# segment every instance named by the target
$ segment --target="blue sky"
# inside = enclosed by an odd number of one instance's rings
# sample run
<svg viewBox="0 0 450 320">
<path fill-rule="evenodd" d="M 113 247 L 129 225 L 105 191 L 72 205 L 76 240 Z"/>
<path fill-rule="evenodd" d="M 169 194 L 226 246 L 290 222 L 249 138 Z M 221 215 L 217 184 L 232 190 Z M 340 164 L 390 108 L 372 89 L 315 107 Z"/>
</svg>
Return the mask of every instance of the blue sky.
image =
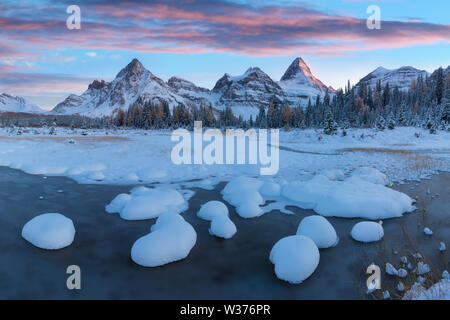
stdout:
<svg viewBox="0 0 450 320">
<path fill-rule="evenodd" d="M 241 74 L 250 67 L 258 66 L 277 81 L 295 57 L 301 56 L 320 80 L 336 88 L 343 87 L 349 79 L 353 83 L 379 66 L 394 68 L 409 65 L 432 72 L 437 67 L 450 65 L 450 32 L 449 17 L 450 5 L 448 0 L 422 1 L 413 0 L 371 1 L 347 0 L 306 1 L 202 0 L 152 0 L 145 3 L 119 0 L 89 0 L 80 2 L 82 30 L 68 30 L 65 26 L 68 15 L 65 11 L 72 1 L 3 1 L 0 6 L 0 91 L 25 97 L 44 108 L 51 108 L 71 93 L 80 94 L 95 79 L 111 80 L 135 56 L 154 74 L 166 80 L 173 75 L 182 77 L 204 87 L 211 88 L 224 73 Z M 373 4 L 380 6 L 382 22 L 380 31 L 366 29 L 367 7 Z"/>
</svg>

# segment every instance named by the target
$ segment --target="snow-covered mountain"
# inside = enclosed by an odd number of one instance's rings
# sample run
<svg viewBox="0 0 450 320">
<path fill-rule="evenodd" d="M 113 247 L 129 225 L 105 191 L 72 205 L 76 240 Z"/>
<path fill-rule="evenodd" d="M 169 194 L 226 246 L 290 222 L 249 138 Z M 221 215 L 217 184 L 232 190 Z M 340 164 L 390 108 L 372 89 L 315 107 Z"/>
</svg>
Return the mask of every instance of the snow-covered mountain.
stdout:
<svg viewBox="0 0 450 320">
<path fill-rule="evenodd" d="M 285 92 L 287 97 L 290 102 L 295 104 L 299 103 L 304 105 L 310 97 L 313 101 L 319 95 L 324 95 L 327 90 L 331 93 L 335 92 L 332 87 L 328 87 L 315 77 L 308 66 L 301 57 L 297 57 L 290 65 L 278 83 Z"/>
<path fill-rule="evenodd" d="M 369 74 L 361 79 L 356 86 L 359 87 L 363 82 L 368 87 L 374 88 L 380 79 L 382 87 L 383 89 L 385 85 L 388 81 L 390 87 L 393 88 L 397 87 L 401 90 L 405 91 L 410 88 L 413 80 L 417 80 L 420 74 L 424 77 L 429 76 L 428 72 L 424 70 L 420 70 L 409 66 L 405 66 L 398 69 L 394 69 L 390 70 L 382 67 L 379 67 Z"/>
<path fill-rule="evenodd" d="M 13 96 L 8 94 L 4 93 L 0 95 L 0 112 L 12 112 L 35 113 L 42 113 L 46 111 L 39 108 L 37 105 L 33 104 L 21 97 Z"/>
<path fill-rule="evenodd" d="M 218 80 L 211 93 L 217 94 L 219 96 L 217 104 L 226 106 L 248 106 L 252 107 L 267 106 L 270 100 L 273 99 L 280 102 L 285 101 L 285 94 L 281 87 L 260 69 L 256 67 L 251 67 L 243 74 L 235 77 L 225 74 L 222 78 Z"/>
<path fill-rule="evenodd" d="M 211 102 L 211 93 L 209 89 L 198 87 L 193 83 L 184 79 L 177 77 L 173 77 L 168 80 L 168 84 L 176 93 L 184 98 L 188 101 L 192 102 L 198 105 L 209 105 Z"/>
<path fill-rule="evenodd" d="M 73 114 L 77 113 L 90 116 L 95 116 L 110 115 L 114 110 L 118 108 L 126 110 L 139 98 L 143 101 L 159 101 L 163 100 L 168 102 L 170 106 L 178 105 L 179 103 L 186 104 L 186 100 L 182 96 L 178 95 L 174 89 L 161 79 L 157 77 L 145 68 L 138 59 L 133 59 L 125 68 L 120 71 L 112 82 L 99 81 L 95 80 L 81 96 L 71 95 L 53 109 L 52 112 L 60 114 Z"/>
</svg>

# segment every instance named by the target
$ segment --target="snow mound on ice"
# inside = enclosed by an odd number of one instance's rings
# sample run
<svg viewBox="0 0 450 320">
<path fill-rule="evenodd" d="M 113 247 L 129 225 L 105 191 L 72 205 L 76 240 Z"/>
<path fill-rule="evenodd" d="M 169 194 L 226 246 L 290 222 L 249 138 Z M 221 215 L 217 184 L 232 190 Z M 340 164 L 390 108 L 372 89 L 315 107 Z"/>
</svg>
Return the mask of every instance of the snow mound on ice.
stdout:
<svg viewBox="0 0 450 320">
<path fill-rule="evenodd" d="M 209 231 L 210 234 L 216 236 L 220 238 L 229 239 L 233 237 L 236 234 L 237 230 L 235 225 L 230 219 L 227 215 L 217 215 L 219 216 L 215 216 L 211 222 L 211 225 Z"/>
<path fill-rule="evenodd" d="M 320 257 L 319 251 L 314 241 L 307 237 L 300 235 L 294 235 L 282 239 L 277 242 L 272 249 L 270 255 L 270 260 L 275 266 L 275 274 L 280 279 L 295 284 L 301 283 L 306 279 L 313 274 L 319 263 Z"/>
<path fill-rule="evenodd" d="M 227 207 L 223 202 L 217 201 L 210 201 L 206 203 L 200 208 L 200 209 L 197 214 L 198 217 L 204 220 L 211 221 L 216 217 L 219 216 L 223 216 L 228 217 L 229 212 Z"/>
<path fill-rule="evenodd" d="M 386 186 L 391 184 L 389 178 L 378 170 L 374 168 L 368 167 L 360 167 L 356 169 L 352 172 L 352 177 L 357 177 L 364 181 L 371 182 L 375 184 L 385 185 Z"/>
<path fill-rule="evenodd" d="M 106 211 L 110 213 L 119 213 L 121 217 L 126 220 L 144 220 L 156 218 L 165 213 L 180 213 L 187 209 L 188 205 L 182 194 L 176 190 L 167 188 L 156 188 L 152 189 L 144 187 L 137 187 L 131 191 L 131 195 L 127 196 L 123 194 L 118 195 L 111 203 L 106 206 Z"/>
<path fill-rule="evenodd" d="M 297 231 L 297 235 L 302 235 L 308 237 L 315 242 L 318 248 L 328 248 L 336 245 L 338 241 L 338 237 L 334 228 L 329 221 L 325 218 L 321 216 L 310 216 L 304 218 L 301 222 L 299 226 Z"/>
<path fill-rule="evenodd" d="M 263 211 L 260 205 L 264 204 L 264 200 L 259 191 L 259 190 L 263 184 L 263 182 L 253 178 L 244 177 L 240 177 L 230 181 L 225 187 L 222 192 L 224 200 L 235 206 L 238 214 L 243 218 L 254 218 L 263 214 Z"/>
<path fill-rule="evenodd" d="M 49 250 L 55 250 L 64 248 L 72 244 L 75 234 L 75 229 L 72 220 L 58 213 L 47 213 L 35 217 L 25 224 L 22 230 L 22 237 L 37 247 Z"/>
<path fill-rule="evenodd" d="M 407 195 L 389 188 L 382 185 L 369 182 L 363 180 L 359 177 L 354 176 L 342 181 L 333 181 L 322 175 L 316 175 L 311 180 L 305 181 L 295 181 L 283 186 L 282 191 L 282 195 L 287 198 L 294 201 L 301 207 L 305 209 L 312 209 L 320 215 L 350 218 L 364 218 L 372 220 L 400 217 L 405 212 L 411 212 L 416 208 L 412 205 L 414 201 Z"/>
<path fill-rule="evenodd" d="M 264 196 L 275 197 L 276 197 L 280 196 L 281 190 L 281 188 L 279 184 L 271 182 L 265 182 L 259 189 L 259 193 Z"/>
<path fill-rule="evenodd" d="M 132 196 L 128 194 L 120 194 L 114 198 L 111 203 L 106 206 L 105 210 L 109 213 L 119 213 L 123 208 L 132 198 Z"/>
<path fill-rule="evenodd" d="M 370 242 L 374 242 L 378 241 L 382 239 L 384 235 L 384 230 L 381 224 L 374 222 L 368 222 L 367 221 L 358 223 L 352 228 L 351 235 L 357 241 L 366 243 Z"/>
<path fill-rule="evenodd" d="M 138 239 L 133 245 L 131 252 L 131 257 L 134 262 L 145 267 L 157 267 L 186 258 L 196 243 L 197 235 L 195 231 L 191 225 L 185 221 L 183 217 L 175 213 L 165 213 L 160 215 L 156 222 L 151 229 L 151 233 Z"/>
</svg>

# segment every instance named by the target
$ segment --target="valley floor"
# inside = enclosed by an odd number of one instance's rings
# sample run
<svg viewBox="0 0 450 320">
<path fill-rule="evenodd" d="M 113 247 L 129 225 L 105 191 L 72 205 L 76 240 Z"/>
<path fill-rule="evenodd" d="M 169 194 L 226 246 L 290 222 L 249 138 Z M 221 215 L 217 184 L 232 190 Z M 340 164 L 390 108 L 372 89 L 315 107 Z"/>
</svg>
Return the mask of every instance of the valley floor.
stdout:
<svg viewBox="0 0 450 320">
<path fill-rule="evenodd" d="M 441 241 L 447 244 L 450 237 L 450 222 L 447 209 L 450 205 L 450 132 L 439 131 L 435 136 L 417 128 L 398 128 L 381 132 L 369 129 L 349 129 L 346 136 L 325 136 L 320 131 L 306 130 L 281 131 L 279 142 L 279 172 L 274 176 L 260 176 L 258 165 L 174 165 L 171 160 L 171 151 L 176 142 L 171 141 L 172 131 L 115 130 L 75 130 L 56 128 L 56 134 L 49 135 L 49 128 L 1 128 L 0 133 L 0 204 L 0 252 L 0 298 L 189 299 L 350 299 L 375 297 L 367 294 L 365 269 L 372 262 L 378 263 L 383 271 L 386 262 L 399 266 L 399 258 L 404 255 L 413 262 L 413 254 L 419 251 L 433 271 L 424 276 L 425 287 L 439 281 L 442 272 L 448 268 L 448 256 L 439 248 Z M 189 207 L 181 214 L 197 233 L 197 242 L 186 259 L 157 268 L 142 268 L 130 260 L 130 248 L 138 238 L 149 233 L 154 220 L 130 221 L 105 213 L 105 207 L 115 197 L 139 185 L 179 190 Z M 328 200 L 343 206 L 344 212 L 354 210 L 355 203 L 363 204 L 355 211 L 362 213 L 351 219 L 328 217 L 340 239 L 337 247 L 320 250 L 320 263 L 312 276 L 299 285 L 291 285 L 277 279 L 269 259 L 270 248 L 281 238 L 294 234 L 302 218 L 319 212 L 318 206 Z M 293 206 L 279 190 L 275 198 L 264 197 L 262 212 L 249 219 L 244 219 L 238 204 L 234 206 L 223 200 L 221 192 L 226 183 L 242 176 L 255 178 L 248 185 L 261 182 L 274 187 L 290 186 L 296 200 L 295 190 L 311 191 L 319 200 L 307 205 Z M 29 219 L 46 212 L 60 212 L 73 220 L 77 231 L 73 245 L 58 252 L 50 252 L 35 248 L 20 237 L 21 228 Z M 224 201 L 238 230 L 231 240 L 221 240 L 208 234 L 209 223 L 198 218 L 195 214 L 203 204 L 212 200 Z M 374 220 L 383 219 L 385 238 L 379 243 L 361 244 L 349 236 L 353 226 L 362 219 L 358 217 Z M 78 292 L 68 291 L 65 286 L 67 265 L 81 266 L 83 277 L 83 289 Z M 396 292 L 397 278 L 388 276 L 383 272 L 383 290 L 389 290 L 391 297 L 400 297 L 401 293 Z M 360 167 L 373 167 L 384 173 L 394 184 L 389 183 L 379 172 L 354 177 Z M 385 213 L 366 214 L 365 202 Z M 417 210 L 400 215 L 410 207 L 411 198 L 415 198 Z M 410 271 L 411 278 L 403 280 L 407 289 L 417 281 Z M 311 186 L 304 182 L 316 176 L 321 184 Z M 425 226 L 433 230 L 433 236 L 424 235 Z M 352 191 L 352 182 L 363 187 Z M 155 202 L 154 206 L 164 211 L 164 205 Z M 387 205 L 383 194 L 393 197 Z M 353 199 L 353 192 L 358 192 L 358 199 Z M 371 195 L 365 188 L 378 192 Z M 406 195 L 393 192 L 390 188 L 400 191 Z M 290 210 L 292 214 L 281 213 Z"/>
</svg>

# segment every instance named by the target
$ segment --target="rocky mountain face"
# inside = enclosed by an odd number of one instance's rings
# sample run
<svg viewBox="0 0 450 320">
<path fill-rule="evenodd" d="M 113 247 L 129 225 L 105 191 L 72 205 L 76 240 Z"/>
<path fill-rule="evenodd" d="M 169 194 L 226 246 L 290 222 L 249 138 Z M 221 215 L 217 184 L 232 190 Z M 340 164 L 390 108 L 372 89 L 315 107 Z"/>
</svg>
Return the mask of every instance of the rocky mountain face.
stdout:
<svg viewBox="0 0 450 320">
<path fill-rule="evenodd" d="M 283 102 L 286 100 L 285 94 L 282 88 L 266 74 L 260 69 L 255 67 L 248 69 L 242 76 L 233 77 L 226 73 L 222 78 L 218 80 L 212 91 L 218 98 L 217 103 L 226 106 L 235 106 L 237 107 L 248 106 L 252 107 L 267 106 L 269 101 L 273 100 Z"/>
<path fill-rule="evenodd" d="M 413 80 L 417 80 L 420 74 L 424 77 L 429 76 L 428 72 L 424 70 L 420 70 L 409 66 L 405 66 L 398 69 L 389 70 L 382 67 L 377 68 L 366 76 L 361 79 L 356 86 L 359 86 L 363 83 L 368 87 L 374 88 L 379 80 L 383 89 L 387 82 L 391 88 L 397 87 L 401 90 L 404 91 L 408 90 L 411 86 Z"/>
<path fill-rule="evenodd" d="M 231 106 L 236 115 L 242 114 L 246 118 L 251 114 L 257 114 L 259 107 L 268 105 L 271 100 L 294 105 L 301 105 L 305 106 L 309 97 L 314 98 L 318 95 L 323 95 L 328 88 L 312 74 L 309 68 L 301 58 L 296 58 L 278 84 L 260 69 L 256 67 L 248 69 L 243 75 L 233 76 L 226 74 L 217 82 L 211 91 L 197 86 L 193 83 L 178 77 L 171 77 L 167 83 L 155 76 L 149 71 L 136 59 L 119 72 L 113 82 L 108 82 L 95 80 L 82 95 L 71 95 L 53 109 L 53 113 L 64 114 L 73 114 L 77 113 L 90 116 L 110 115 L 117 107 L 126 111 L 135 101 L 154 101 L 163 100 L 168 102 L 171 107 L 180 103 L 188 106 L 211 105 L 218 110 Z"/>
<path fill-rule="evenodd" d="M 177 77 L 171 77 L 168 81 L 168 85 L 179 95 L 184 98 L 188 101 L 196 105 L 209 105 L 211 102 L 211 97 L 210 90 L 204 88 L 198 87 L 193 83 L 184 79 Z"/>
<path fill-rule="evenodd" d="M 250 114 L 257 115 L 259 106 L 268 106 L 270 100 L 275 100 L 281 103 L 288 103 L 292 106 L 306 106 L 308 99 L 314 101 L 318 94 L 322 96 L 328 91 L 332 95 L 336 90 L 327 86 L 313 75 L 309 67 L 302 58 L 295 58 L 278 83 L 273 80 L 259 68 L 250 68 L 243 75 L 233 76 L 226 74 L 218 80 L 212 90 L 199 87 L 189 81 L 176 77 L 172 77 L 166 82 L 154 75 L 148 70 L 136 59 L 132 60 L 126 67 L 119 72 L 114 80 L 109 82 L 95 80 L 82 95 L 71 95 L 53 109 L 53 113 L 64 114 L 73 114 L 77 113 L 89 116 L 111 115 L 116 108 L 127 110 L 136 100 L 157 102 L 163 100 L 168 102 L 170 107 L 180 104 L 188 106 L 211 105 L 217 110 L 222 110 L 226 107 L 232 107 L 236 115 L 243 115 L 247 119 Z M 428 72 L 410 67 L 404 67 L 393 70 L 388 70 L 380 67 L 362 79 L 358 84 L 365 83 L 370 86 L 375 86 L 379 79 L 383 87 L 387 81 L 391 87 L 398 86 L 401 90 L 406 90 L 411 86 L 411 81 L 420 75 L 427 76 Z M 444 70 L 448 74 L 449 68 Z"/>
<path fill-rule="evenodd" d="M 45 111 L 21 97 L 13 96 L 8 94 L 4 93 L 0 95 L 0 112 L 12 112 L 35 113 L 41 113 Z"/>
<path fill-rule="evenodd" d="M 322 96 L 328 91 L 331 95 L 335 91 L 332 87 L 328 87 L 313 75 L 310 69 L 303 59 L 299 57 L 294 60 L 288 68 L 278 83 L 285 92 L 288 100 L 293 104 L 298 104 L 305 105 L 308 99 L 314 100 L 318 94 Z"/>
<path fill-rule="evenodd" d="M 112 82 L 99 81 L 95 80 L 81 96 L 71 95 L 53 109 L 52 112 L 60 114 L 75 114 L 77 113 L 90 116 L 95 116 L 110 115 L 114 110 L 118 108 L 126 110 L 138 99 L 142 101 L 152 101 L 154 102 L 163 100 L 168 102 L 171 107 L 180 103 L 185 104 L 186 102 L 184 98 L 176 93 L 176 91 L 161 79 L 155 76 L 142 65 L 137 59 L 133 59 L 125 68 L 120 71 Z"/>
</svg>

